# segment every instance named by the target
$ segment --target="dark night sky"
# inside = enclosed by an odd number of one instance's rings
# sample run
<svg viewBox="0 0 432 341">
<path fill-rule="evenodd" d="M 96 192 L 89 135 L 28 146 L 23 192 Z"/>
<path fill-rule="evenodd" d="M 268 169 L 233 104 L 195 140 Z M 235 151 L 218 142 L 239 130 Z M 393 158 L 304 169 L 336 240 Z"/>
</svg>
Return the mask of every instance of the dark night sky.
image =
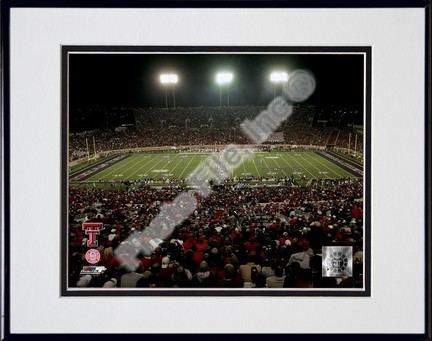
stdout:
<svg viewBox="0 0 432 341">
<path fill-rule="evenodd" d="M 176 73 L 180 80 L 175 86 L 176 105 L 182 107 L 219 106 L 219 86 L 215 81 L 217 72 L 230 71 L 235 75 L 229 87 L 230 106 L 247 105 L 267 105 L 273 98 L 273 85 L 270 81 L 270 73 L 274 71 L 285 71 L 289 73 L 297 69 L 308 69 L 316 78 L 316 91 L 306 102 L 312 104 L 350 104 L 363 111 L 364 63 L 364 55 L 358 54 L 235 54 L 198 54 L 70 54 L 69 90 L 71 114 L 76 108 L 107 107 L 165 107 L 165 96 L 164 87 L 159 80 L 160 73 Z M 168 105 L 172 108 L 172 88 L 168 86 Z M 226 103 L 226 87 L 223 87 L 222 101 Z"/>
<path fill-rule="evenodd" d="M 164 89 L 159 80 L 159 74 L 169 72 L 178 74 L 179 82 L 176 86 L 176 104 L 180 106 L 206 106 L 219 105 L 219 87 L 215 81 L 216 73 L 225 70 L 231 71 L 235 76 L 230 86 L 230 105 L 266 105 L 273 97 L 273 85 L 269 80 L 270 72 L 277 70 L 292 71 L 296 69 L 307 69 L 313 73 L 316 79 L 317 87 L 309 102 L 332 103 L 338 104 L 344 102 L 355 104 L 361 104 L 363 100 L 363 55 L 323 55 L 219 54 L 131 54 L 127 55 L 109 54 L 70 54 L 70 100 L 71 108 L 94 106 L 144 106 L 165 107 Z"/>
</svg>

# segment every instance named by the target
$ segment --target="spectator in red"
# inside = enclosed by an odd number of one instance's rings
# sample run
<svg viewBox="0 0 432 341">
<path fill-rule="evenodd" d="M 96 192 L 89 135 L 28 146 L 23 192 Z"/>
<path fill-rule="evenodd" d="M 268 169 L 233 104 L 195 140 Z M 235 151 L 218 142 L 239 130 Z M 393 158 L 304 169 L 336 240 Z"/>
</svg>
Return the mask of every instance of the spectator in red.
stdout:
<svg viewBox="0 0 432 341">
<path fill-rule="evenodd" d="M 353 205 L 353 207 L 351 213 L 352 218 L 358 219 L 362 219 L 363 215 L 362 209 L 357 205 Z"/>
</svg>

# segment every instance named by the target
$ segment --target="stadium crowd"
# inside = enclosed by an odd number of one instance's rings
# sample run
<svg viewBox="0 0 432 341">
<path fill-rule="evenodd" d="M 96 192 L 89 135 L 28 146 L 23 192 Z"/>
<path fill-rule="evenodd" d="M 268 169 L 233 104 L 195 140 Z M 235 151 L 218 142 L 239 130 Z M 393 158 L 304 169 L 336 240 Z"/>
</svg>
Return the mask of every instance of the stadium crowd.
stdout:
<svg viewBox="0 0 432 341">
<path fill-rule="evenodd" d="M 98 153 L 113 150 L 147 147 L 169 146 L 173 147 L 182 146 L 200 145 L 247 144 L 251 142 L 240 129 L 240 124 L 246 119 L 252 120 L 266 108 L 255 106 L 246 106 L 242 107 L 217 107 L 185 108 L 167 109 L 155 108 L 135 109 L 134 113 L 136 125 L 136 130 L 119 131 L 105 130 L 90 131 L 85 133 L 69 135 L 69 162 L 85 157 L 88 149 L 92 155 L 95 148 Z M 313 121 L 315 107 L 296 105 L 291 116 L 279 127 L 278 131 L 283 132 L 286 144 L 295 145 L 305 145 L 324 146 L 335 127 L 328 126 L 314 126 Z M 337 147 L 348 148 L 348 135 L 353 130 L 345 127 L 341 131 L 340 137 L 336 143 Z M 362 136 L 359 135 L 357 149 L 362 150 Z M 352 137 L 351 148 L 354 148 L 354 137 Z"/>
<path fill-rule="evenodd" d="M 185 189 L 177 185 L 187 179 L 179 179 L 162 188 L 149 187 L 147 181 L 123 183 L 121 187 L 69 187 L 69 249 L 69 287 L 124 288 L 357 288 L 363 286 L 363 201 L 363 179 L 310 179 L 308 186 L 295 186 L 290 178 L 274 179 L 277 186 L 266 186 L 266 178 L 240 179 L 240 184 L 257 180 L 262 182 L 261 187 L 233 186 L 228 178 L 223 185 L 215 186 L 209 197 L 201 197 L 195 192 L 199 206 L 170 235 L 157 243 L 146 234 L 146 228 L 159 212 L 162 204 L 173 199 Z M 246 118 L 252 120 L 263 111 L 265 107 L 246 107 L 188 108 L 164 109 L 157 108 L 133 109 L 137 129 L 122 131 L 100 130 L 71 134 L 69 138 L 69 160 L 73 161 L 84 157 L 95 148 L 98 153 L 106 151 L 147 147 L 242 144 L 251 143 L 239 127 Z M 296 104 L 292 114 L 277 130 L 283 134 L 286 144 L 324 146 L 335 129 L 339 130 L 336 146 L 347 148 L 350 134 L 354 133 L 353 128 L 345 125 L 336 127 L 316 124 L 316 107 Z M 322 249 L 323 245 L 352 245 L 354 253 L 353 277 L 334 278 L 322 276 Z M 106 271 L 97 277 L 80 273 L 86 264 L 87 237 L 81 226 L 84 221 L 101 222 L 104 228 L 98 236 L 98 249 L 102 257 L 96 265 L 105 267 Z M 116 248 L 126 243 L 138 253 L 139 265 L 133 272 L 113 254 Z M 132 232 L 139 232 L 140 240 L 125 241 Z M 362 150 L 363 140 L 359 134 L 357 144 L 358 150 Z M 147 254 L 148 245 L 152 245 L 153 253 Z M 325 118 L 324 112 L 319 112 L 320 119 Z M 350 147 L 354 146 L 353 134 Z"/>
<path fill-rule="evenodd" d="M 152 188 L 146 185 L 121 189 L 83 188 L 71 187 L 69 195 L 69 287 L 124 288 L 252 288 L 358 288 L 363 286 L 362 274 L 363 217 L 362 201 L 363 195 L 362 180 L 343 178 L 323 183 L 317 180 L 307 187 L 281 186 L 269 187 L 237 188 L 226 185 L 215 187 L 209 196 L 201 197 L 196 193 L 198 204 L 194 212 L 175 228 L 174 232 L 152 247 L 152 254 L 145 254 L 143 246 L 153 242 L 145 232 L 147 226 L 160 211 L 161 204 L 171 201 L 183 190 L 179 187 Z M 354 256 L 353 277 L 334 278 L 322 276 L 322 245 L 352 245 Z M 104 229 L 98 237 L 101 259 L 97 265 L 105 266 L 107 271 L 99 276 L 84 275 L 80 273 L 84 265 L 88 265 L 85 258 L 87 237 L 80 226 L 84 221 L 103 222 Z M 123 243 L 127 243 L 138 252 L 139 266 L 133 272 L 114 256 L 114 250 Z M 139 232 L 142 240 L 125 241 L 131 232 Z"/>
</svg>

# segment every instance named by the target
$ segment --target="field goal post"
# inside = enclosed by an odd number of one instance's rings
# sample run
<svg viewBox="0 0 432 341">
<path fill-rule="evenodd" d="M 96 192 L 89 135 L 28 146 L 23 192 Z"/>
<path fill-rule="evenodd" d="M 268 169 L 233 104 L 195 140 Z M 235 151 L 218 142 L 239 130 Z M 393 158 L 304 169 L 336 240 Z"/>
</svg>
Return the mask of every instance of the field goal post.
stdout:
<svg viewBox="0 0 432 341">
<path fill-rule="evenodd" d="M 90 150 L 88 138 L 86 138 L 87 158 L 87 162 L 89 162 L 93 160 L 96 160 L 99 156 L 96 151 L 96 147 L 95 140 L 94 136 L 92 137 L 93 143 L 93 153 L 91 156 L 90 151 Z"/>
</svg>

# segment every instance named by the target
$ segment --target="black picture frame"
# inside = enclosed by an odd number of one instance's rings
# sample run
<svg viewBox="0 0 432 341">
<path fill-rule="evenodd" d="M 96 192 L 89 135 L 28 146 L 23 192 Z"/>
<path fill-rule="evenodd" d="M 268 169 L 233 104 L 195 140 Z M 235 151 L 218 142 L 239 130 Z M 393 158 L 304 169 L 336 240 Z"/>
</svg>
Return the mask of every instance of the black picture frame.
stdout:
<svg viewBox="0 0 432 341">
<path fill-rule="evenodd" d="M 354 1 L 347 4 L 342 1 L 329 1 L 306 3 L 295 1 L 187 1 L 180 2 L 174 1 L 102 1 L 27 1 L 6 1 L 2 2 L 1 22 L 2 44 L 2 139 L 2 157 L 1 164 L 4 175 L 2 179 L 2 195 L 1 199 L 2 207 L 2 259 L 2 316 L 2 337 L 6 340 L 25 340 L 40 337 L 47 339 L 54 339 L 60 337 L 67 339 L 78 338 L 92 340 L 106 338 L 106 334 L 85 334 L 78 332 L 74 334 L 21 334 L 11 333 L 10 325 L 11 321 L 10 317 L 11 305 L 10 294 L 11 290 L 10 273 L 15 270 L 11 268 L 10 243 L 11 234 L 10 205 L 11 188 L 9 182 L 11 174 L 10 130 L 11 120 L 11 80 L 13 76 L 10 71 L 12 61 L 9 56 L 11 25 L 10 18 L 11 10 L 19 8 L 84 8 L 101 9 L 108 8 L 112 9 L 125 8 L 229 8 L 303 8 L 326 9 L 349 8 L 401 9 L 418 8 L 423 8 L 425 15 L 425 51 L 424 62 L 426 74 L 424 88 L 425 111 L 424 115 L 425 127 L 425 185 L 425 238 L 425 278 L 424 293 L 426 298 L 424 307 L 425 329 L 423 333 L 417 334 L 392 334 L 390 329 L 387 334 L 362 334 L 360 325 L 357 333 L 349 334 L 322 334 L 310 333 L 306 330 L 301 334 L 272 334 L 271 338 L 284 339 L 288 337 L 295 339 L 345 340 L 347 338 L 354 340 L 363 340 L 370 337 L 375 336 L 385 340 L 431 340 L 431 324 L 430 320 L 431 298 L 430 292 L 431 288 L 430 270 L 431 224 L 430 204 L 431 200 L 431 115 L 430 94 L 431 90 L 430 59 L 430 19 L 431 7 L 429 1 Z M 226 334 L 221 326 L 221 334 L 206 334 L 205 337 L 210 339 L 224 337 L 233 339 L 244 334 Z M 126 330 L 121 338 L 130 339 L 137 339 L 144 336 L 140 334 L 128 334 Z M 152 338 L 159 339 L 165 338 L 165 334 L 155 334 L 149 331 Z M 192 339 L 202 337 L 201 334 L 182 334 Z M 248 330 L 243 332 L 248 335 Z"/>
</svg>

